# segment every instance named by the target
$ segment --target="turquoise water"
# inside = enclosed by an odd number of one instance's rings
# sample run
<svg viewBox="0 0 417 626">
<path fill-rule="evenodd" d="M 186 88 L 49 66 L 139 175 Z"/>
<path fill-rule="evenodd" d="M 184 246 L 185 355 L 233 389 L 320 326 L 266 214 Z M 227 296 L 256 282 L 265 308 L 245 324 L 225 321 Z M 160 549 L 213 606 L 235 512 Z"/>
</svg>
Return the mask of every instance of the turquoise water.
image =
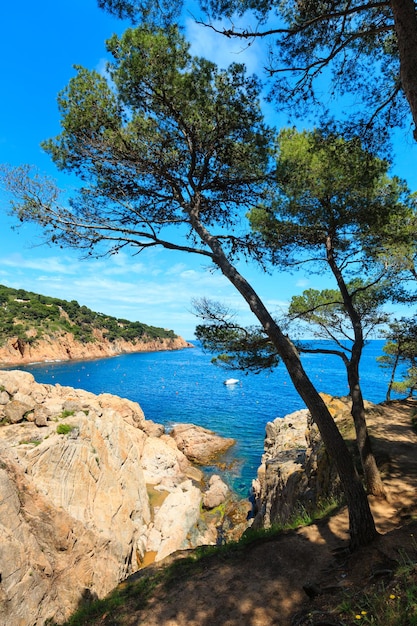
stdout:
<svg viewBox="0 0 417 626">
<path fill-rule="evenodd" d="M 235 490 L 246 496 L 258 469 L 263 449 L 266 422 L 304 407 L 303 403 L 293 388 L 285 368 L 281 364 L 274 372 L 257 374 L 225 371 L 211 364 L 211 357 L 196 344 L 194 348 L 170 352 L 136 353 L 98 360 L 36 364 L 19 368 L 32 373 L 38 382 L 81 388 L 96 393 L 108 392 L 139 402 L 147 418 L 169 427 L 178 422 L 193 422 L 237 441 L 227 456 L 228 468 L 225 476 Z M 346 395 L 348 391 L 345 370 L 341 360 L 334 356 L 316 355 L 304 355 L 303 363 L 317 389 L 335 395 Z M 370 341 L 365 349 L 361 371 L 361 381 L 365 398 L 375 403 L 384 401 L 388 382 L 388 373 L 377 365 L 376 357 L 382 353 L 383 340 Z M 224 380 L 230 377 L 240 379 L 236 385 L 226 387 Z"/>
</svg>

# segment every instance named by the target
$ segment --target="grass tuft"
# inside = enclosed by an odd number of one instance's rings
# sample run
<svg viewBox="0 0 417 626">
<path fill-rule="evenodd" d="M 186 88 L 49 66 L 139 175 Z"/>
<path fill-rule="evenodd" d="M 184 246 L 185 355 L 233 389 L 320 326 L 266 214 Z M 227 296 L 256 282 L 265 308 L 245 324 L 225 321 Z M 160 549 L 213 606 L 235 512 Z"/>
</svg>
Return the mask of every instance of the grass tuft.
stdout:
<svg viewBox="0 0 417 626">
<path fill-rule="evenodd" d="M 68 435 L 72 430 L 73 428 L 74 427 L 68 424 L 62 423 L 58 425 L 56 430 L 57 434 L 59 434 Z"/>
</svg>

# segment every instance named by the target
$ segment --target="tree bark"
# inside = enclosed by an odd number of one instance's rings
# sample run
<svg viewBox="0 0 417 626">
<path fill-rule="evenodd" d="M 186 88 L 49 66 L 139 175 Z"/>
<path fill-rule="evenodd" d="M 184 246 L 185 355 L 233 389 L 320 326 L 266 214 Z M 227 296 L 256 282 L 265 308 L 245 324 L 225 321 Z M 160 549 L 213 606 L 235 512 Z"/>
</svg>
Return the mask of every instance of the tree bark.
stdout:
<svg viewBox="0 0 417 626">
<path fill-rule="evenodd" d="M 377 497 L 385 497 L 385 491 L 372 449 L 366 422 L 365 408 L 360 384 L 359 365 L 364 344 L 362 324 L 360 316 L 355 308 L 352 297 L 348 290 L 346 283 L 334 257 L 334 251 L 331 238 L 328 235 L 326 247 L 327 262 L 337 282 L 345 308 L 352 325 L 354 336 L 351 356 L 347 366 L 348 384 L 352 402 L 351 412 L 355 428 L 357 445 L 362 466 L 366 485 L 369 493 Z"/>
<path fill-rule="evenodd" d="M 402 87 L 410 107 L 415 127 L 414 130 L 414 137 L 417 142 L 417 16 L 414 0 L 391 0 L 390 4 L 392 9 L 396 34 L 400 61 L 400 75 Z"/>
<path fill-rule="evenodd" d="M 271 340 L 282 360 L 298 393 L 305 403 L 320 432 L 323 442 L 337 469 L 344 492 L 349 515 L 350 546 L 352 550 L 371 543 L 378 535 L 363 485 L 355 469 L 353 461 L 345 442 L 323 400 L 317 391 L 303 368 L 299 355 L 294 345 L 276 323 L 253 288 L 229 261 L 218 239 L 207 231 L 196 216 L 197 212 L 190 216 L 193 228 L 213 252 L 213 261 L 243 297 Z"/>
<path fill-rule="evenodd" d="M 352 402 L 352 407 L 351 412 L 355 426 L 356 438 L 368 493 L 381 498 L 385 498 L 386 496 L 384 487 L 376 461 L 374 456 L 367 426 L 364 403 L 359 381 L 358 363 L 351 360 L 348 369 L 348 376 L 349 386 Z"/>
<path fill-rule="evenodd" d="M 275 323 L 266 323 L 264 327 L 277 349 L 286 367 L 296 389 L 308 408 L 314 421 L 317 425 L 326 448 L 335 463 L 343 488 L 349 513 L 350 546 L 352 550 L 360 546 L 367 545 L 377 536 L 377 532 L 364 488 L 356 472 L 352 458 L 347 448 L 346 444 L 324 402 L 307 375 L 302 366 L 297 350 L 290 340 L 284 335 Z M 257 315 L 256 307 L 251 309 Z M 262 316 L 257 316 L 260 321 Z"/>
</svg>

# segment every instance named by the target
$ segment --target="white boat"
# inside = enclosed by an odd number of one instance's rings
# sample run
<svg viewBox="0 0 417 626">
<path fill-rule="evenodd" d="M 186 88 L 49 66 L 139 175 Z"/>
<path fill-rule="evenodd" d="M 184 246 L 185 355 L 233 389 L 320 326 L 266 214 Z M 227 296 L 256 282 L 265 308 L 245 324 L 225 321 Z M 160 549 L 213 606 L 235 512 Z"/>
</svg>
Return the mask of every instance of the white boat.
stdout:
<svg viewBox="0 0 417 626">
<path fill-rule="evenodd" d="M 224 382 L 225 385 L 234 385 L 238 383 L 239 381 L 238 379 L 232 378 L 228 378 L 230 379 L 226 379 Z"/>
</svg>

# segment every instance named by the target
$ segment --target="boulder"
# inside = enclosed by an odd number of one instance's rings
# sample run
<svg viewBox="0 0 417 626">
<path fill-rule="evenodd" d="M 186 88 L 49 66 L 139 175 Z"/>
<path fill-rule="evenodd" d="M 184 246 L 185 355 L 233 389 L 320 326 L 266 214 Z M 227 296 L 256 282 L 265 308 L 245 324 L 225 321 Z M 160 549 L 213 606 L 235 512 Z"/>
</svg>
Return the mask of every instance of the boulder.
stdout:
<svg viewBox="0 0 417 626">
<path fill-rule="evenodd" d="M 203 497 L 203 506 L 208 509 L 214 508 L 225 502 L 228 495 L 229 495 L 230 491 L 228 487 L 218 475 L 212 475 L 209 481 L 209 489 L 205 493 Z"/>
<path fill-rule="evenodd" d="M 176 424 L 171 431 L 170 435 L 174 440 L 179 449 L 183 452 L 188 459 L 200 465 L 207 465 L 211 463 L 215 460 L 222 454 L 235 444 L 235 439 L 222 437 L 211 431 L 202 427 L 191 424 Z"/>
<path fill-rule="evenodd" d="M 8 404 L 4 406 L 4 413 L 8 422 L 15 424 L 21 422 L 24 418 L 25 414 L 31 411 L 32 405 L 22 402 L 18 400 L 10 400 Z"/>
<path fill-rule="evenodd" d="M 165 428 L 163 425 L 155 423 L 151 420 L 146 420 L 141 427 L 146 434 L 151 437 L 158 437 L 162 436 L 165 432 Z"/>
<path fill-rule="evenodd" d="M 201 491 L 194 486 L 191 480 L 187 480 L 176 487 L 168 495 L 154 516 L 153 531 L 147 546 L 147 551 L 156 552 L 155 561 L 161 560 L 178 549 L 191 548 L 195 543 L 191 539 L 200 516 L 201 496 Z"/>
<path fill-rule="evenodd" d="M 50 415 L 49 411 L 44 407 L 38 405 L 38 406 L 35 407 L 34 414 L 34 421 L 36 425 L 36 426 L 41 427 L 47 426 Z"/>
<path fill-rule="evenodd" d="M 135 402 L 106 393 L 98 395 L 98 399 L 100 406 L 104 409 L 111 409 L 116 412 L 128 423 L 139 428 L 143 426 L 145 419 L 144 414 L 140 406 Z"/>
<path fill-rule="evenodd" d="M 146 483 L 152 485 L 157 485 L 161 483 L 168 484 L 175 484 L 178 480 L 178 476 L 182 480 L 185 476 L 189 462 L 183 453 L 175 447 L 168 444 L 173 441 L 165 436 L 156 438 L 148 437 L 145 441 L 141 459 L 141 466 L 142 466 Z"/>
</svg>

